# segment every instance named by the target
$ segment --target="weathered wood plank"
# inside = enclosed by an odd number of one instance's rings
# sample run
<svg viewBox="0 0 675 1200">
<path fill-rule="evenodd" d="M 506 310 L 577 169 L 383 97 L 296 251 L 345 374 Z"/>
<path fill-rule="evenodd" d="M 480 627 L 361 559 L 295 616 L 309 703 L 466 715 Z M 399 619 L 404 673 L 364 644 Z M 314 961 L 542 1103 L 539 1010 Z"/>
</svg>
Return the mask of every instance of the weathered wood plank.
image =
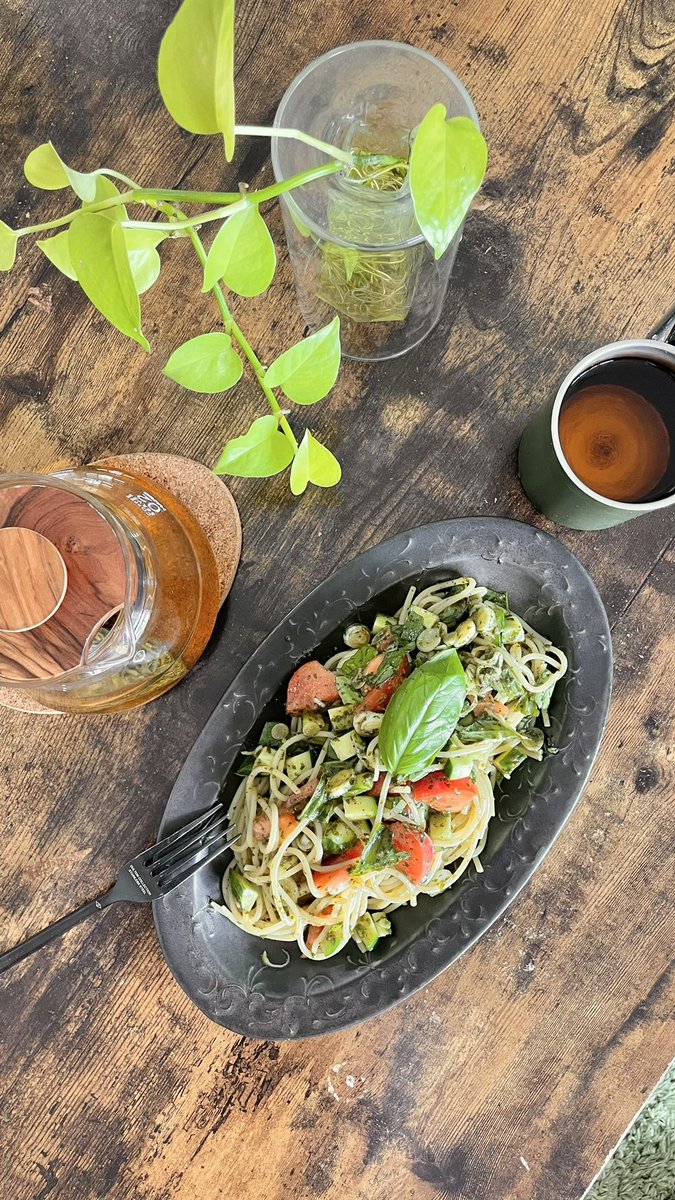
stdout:
<svg viewBox="0 0 675 1200">
<path fill-rule="evenodd" d="M 670 636 L 675 575 L 671 521 L 664 515 L 605 533 L 559 535 L 593 571 L 613 622 L 617 663 L 616 697 L 606 744 L 583 803 L 531 886 L 503 922 L 452 970 L 418 997 L 363 1028 L 313 1043 L 280 1047 L 247 1042 L 209 1024 L 172 982 L 144 912 L 113 912 L 3 979 L 0 1124 L 5 1190 L 12 1199 L 185 1200 L 191 1196 L 400 1198 L 577 1197 L 672 1055 L 675 984 L 668 971 L 672 945 L 673 646 Z M 421 521 L 474 512 L 514 516 L 549 527 L 532 512 L 514 476 L 513 453 L 525 418 L 572 362 L 595 343 L 648 328 L 673 297 L 668 196 L 672 198 L 675 23 L 667 5 L 498 2 L 418 6 L 330 1 L 320 9 L 302 0 L 294 6 L 241 2 L 238 23 L 238 111 L 251 121 L 267 119 L 300 64 L 335 44 L 371 35 L 410 40 L 440 55 L 460 73 L 475 96 L 492 149 L 486 195 L 469 221 L 443 321 L 420 353 L 376 368 L 347 363 L 333 398 L 312 411 L 312 421 L 345 462 L 340 491 L 292 501 L 283 482 L 234 483 L 244 522 L 245 559 L 215 642 L 186 683 L 150 708 L 119 718 L 33 718 L 3 713 L 0 755 L 0 909 L 3 943 L 9 944 L 106 883 L 131 848 L 152 841 L 165 798 L 190 744 L 228 680 L 276 619 L 341 560 L 385 535 Z M 192 332 L 217 326 L 183 246 L 168 246 L 166 276 L 143 305 L 155 355 L 147 357 L 109 330 L 35 252 L 26 253 L 0 299 L 0 466 L 26 469 L 133 448 L 185 452 L 212 464 L 222 441 L 263 409 L 253 384 L 242 382 L 235 398 L 189 398 L 160 373 L 169 351 Z M 225 170 L 217 146 L 179 133 L 160 108 L 153 83 L 155 51 L 174 4 L 56 5 L 11 0 L 1 43 L 3 219 L 58 211 L 21 182 L 19 164 L 34 144 L 49 136 L 78 167 L 105 161 L 149 180 L 223 186 L 268 175 L 262 143 Z M 286 261 L 267 301 L 242 302 L 238 312 L 267 356 L 301 333 Z"/>
</svg>

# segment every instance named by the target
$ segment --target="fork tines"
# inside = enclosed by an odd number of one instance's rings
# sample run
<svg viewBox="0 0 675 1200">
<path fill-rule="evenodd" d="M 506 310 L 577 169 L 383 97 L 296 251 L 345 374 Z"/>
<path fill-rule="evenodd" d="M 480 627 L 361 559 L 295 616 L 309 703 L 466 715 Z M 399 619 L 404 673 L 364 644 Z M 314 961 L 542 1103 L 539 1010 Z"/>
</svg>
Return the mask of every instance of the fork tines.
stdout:
<svg viewBox="0 0 675 1200">
<path fill-rule="evenodd" d="M 144 863 L 145 869 L 161 892 L 165 892 L 179 885 L 199 868 L 206 865 L 237 841 L 238 835 L 232 836 L 228 813 L 220 801 L 191 823 L 161 841 L 148 853 Z"/>
</svg>

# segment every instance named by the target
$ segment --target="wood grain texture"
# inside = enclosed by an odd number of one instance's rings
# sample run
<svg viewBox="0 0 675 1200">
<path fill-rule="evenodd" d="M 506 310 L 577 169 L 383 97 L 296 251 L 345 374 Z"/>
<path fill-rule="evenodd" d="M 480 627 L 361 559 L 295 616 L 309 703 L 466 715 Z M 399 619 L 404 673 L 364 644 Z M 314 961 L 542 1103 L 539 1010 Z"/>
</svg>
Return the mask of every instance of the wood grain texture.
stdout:
<svg viewBox="0 0 675 1200">
<path fill-rule="evenodd" d="M 2 979 L 1 1124 L 4 1193 L 13 1200 L 216 1200 L 237 1194 L 238 1200 L 439 1200 L 575 1200 L 588 1183 L 675 1051 L 673 823 L 675 658 L 672 636 L 675 559 L 672 518 L 663 514 L 597 534 L 554 530 L 592 571 L 608 609 L 615 637 L 616 693 L 607 739 L 587 794 L 545 863 L 506 918 L 440 980 L 375 1023 L 312 1043 L 280 1046 L 249 1042 L 209 1024 L 174 984 L 160 956 L 147 911 L 115 912 Z M 9 944 L 101 888 L 132 849 L 153 841 L 164 800 L 194 737 L 233 673 L 281 615 L 344 557 L 414 523 L 470 513 L 514 516 L 540 525 L 514 477 L 514 452 L 523 422 L 580 354 L 614 337 L 645 332 L 673 299 L 672 227 L 675 12 L 670 1 L 442 0 L 431 6 L 394 0 L 271 1 L 239 0 L 237 87 L 240 120 L 268 121 L 287 83 L 304 63 L 334 45 L 366 36 L 408 40 L 441 56 L 464 79 L 476 101 L 492 151 L 488 182 L 467 226 L 441 325 L 411 357 L 375 367 L 347 363 L 332 398 L 312 411 L 313 428 L 340 454 L 345 470 L 341 488 L 292 501 L 285 482 L 232 483 L 245 522 L 243 564 L 209 650 L 187 681 L 150 708 L 120 717 L 36 719 L 4 713 L 1 746 L 0 901 L 3 943 Z M 26 469 L 138 449 L 189 454 L 212 466 L 221 442 L 263 411 L 254 383 L 242 381 L 234 397 L 188 397 L 160 373 L 170 351 L 190 334 L 217 326 L 182 246 L 170 245 L 164 281 L 146 297 L 144 326 L 157 352 L 148 358 L 107 327 L 37 253 L 27 252 L 0 297 L 0 466 Z M 182 135 L 163 113 L 153 84 L 156 48 L 174 7 L 168 0 L 65 5 L 8 0 L 0 49 L 3 220 L 56 210 L 21 182 L 20 163 L 31 147 L 49 136 L 76 167 L 106 162 L 150 181 L 208 186 L 270 178 L 263 143 L 248 144 L 226 171 L 217 142 Z M 236 305 L 263 357 L 278 352 L 302 332 L 285 259 L 270 298 Z"/>
</svg>

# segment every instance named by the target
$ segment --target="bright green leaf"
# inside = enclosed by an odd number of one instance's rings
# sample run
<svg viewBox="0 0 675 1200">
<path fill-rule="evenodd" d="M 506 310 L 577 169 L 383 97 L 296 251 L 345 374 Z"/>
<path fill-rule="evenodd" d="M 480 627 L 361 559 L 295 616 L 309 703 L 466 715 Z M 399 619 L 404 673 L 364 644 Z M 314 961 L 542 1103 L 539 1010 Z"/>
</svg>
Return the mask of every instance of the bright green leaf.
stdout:
<svg viewBox="0 0 675 1200">
<path fill-rule="evenodd" d="M 487 144 L 476 124 L 468 117 L 455 117 L 446 121 L 446 107 L 442 104 L 435 104 L 426 115 L 415 133 L 410 159 L 409 182 L 416 218 L 424 237 L 434 250 L 437 260 L 445 252 L 459 228 L 484 177 L 487 164 Z"/>
<path fill-rule="evenodd" d="M 235 99 L 234 94 L 234 0 L 184 0 L 161 41 L 158 63 L 159 88 L 164 102 L 172 118 L 189 132 L 201 134 L 223 133 L 226 157 L 230 162 L 234 152 Z"/>
<path fill-rule="evenodd" d="M 97 172 L 83 173 L 67 167 L 50 141 L 42 144 L 33 150 L 25 160 L 24 172 L 29 182 L 35 186 L 44 190 L 58 190 L 70 186 L 79 198 L 84 201 L 93 201 L 96 194 Z"/>
<path fill-rule="evenodd" d="M 227 443 L 215 468 L 215 473 L 246 477 L 260 478 L 273 476 L 288 467 L 293 459 L 294 450 L 290 441 L 278 428 L 277 418 L 271 414 L 254 420 L 246 434 Z"/>
<path fill-rule="evenodd" d="M 77 275 L 72 264 L 69 246 L 69 232 L 67 229 L 57 234 L 37 242 L 39 247 L 54 266 L 71 280 L 77 280 Z"/>
<path fill-rule="evenodd" d="M 276 255 L 273 241 L 256 205 L 252 204 L 225 220 L 210 249 L 205 267 L 203 292 L 209 291 L 221 278 L 229 289 L 242 296 L 251 297 L 265 292 L 273 279 L 276 265 Z"/>
<path fill-rule="evenodd" d="M 164 369 L 164 374 L 192 391 L 205 394 L 219 393 L 233 386 L 241 377 L 243 370 L 242 361 L 234 349 L 230 336 L 223 332 L 212 332 L 192 338 L 174 351 Z"/>
<path fill-rule="evenodd" d="M 7 271 L 11 269 L 15 262 L 18 237 L 17 233 L 13 230 L 5 223 L 0 220 L 0 271 Z"/>
<path fill-rule="evenodd" d="M 341 477 L 341 467 L 334 455 L 307 430 L 295 455 L 291 470 L 290 483 L 292 494 L 299 495 L 304 492 L 309 482 L 322 487 L 330 487 L 336 485 Z"/>
<path fill-rule="evenodd" d="M 102 214 L 83 211 L 74 218 L 69 229 L 69 249 L 71 262 L 81 287 L 92 303 L 115 327 L 136 341 L 146 350 L 151 349 L 141 330 L 140 305 L 129 262 L 123 230 L 120 224 Z"/>
<path fill-rule="evenodd" d="M 161 267 L 161 260 L 156 248 L 166 237 L 166 232 L 159 229 L 155 232 L 143 229 L 127 228 L 124 233 L 131 270 L 137 292 L 140 295 L 147 291 L 154 283 L 159 275 Z"/>
<path fill-rule="evenodd" d="M 37 242 L 38 246 L 57 269 L 70 279 L 77 280 L 77 275 L 72 263 L 69 245 L 69 231 L 67 229 Z M 129 258 L 138 294 L 147 287 L 138 287 L 137 274 L 141 276 L 141 281 L 146 282 L 149 267 L 145 263 L 139 264 L 135 259 L 133 249 L 140 244 L 139 234 L 143 234 L 151 250 L 166 235 L 158 230 L 158 236 L 142 230 L 125 230 L 124 234 L 129 254 Z M 96 182 L 96 194 L 93 202 L 83 204 L 83 210 L 87 210 L 92 203 L 118 196 L 119 192 L 113 182 L 103 175 L 98 175 Z M 105 210 L 104 215 L 110 220 L 119 221 L 125 219 L 127 215 L 125 205 L 121 205 Z"/>
<path fill-rule="evenodd" d="M 89 202 L 83 202 L 82 208 L 86 210 L 93 204 L 97 204 L 120 196 L 119 190 L 113 181 L 103 174 L 95 176 L 95 193 Z M 126 219 L 128 215 L 125 205 L 121 204 L 102 210 L 109 219 L 118 221 Z"/>
<path fill-rule="evenodd" d="M 341 350 L 339 333 L 340 327 L 339 318 L 335 317 L 331 323 L 284 352 L 272 363 L 265 375 L 265 381 L 272 388 L 281 387 L 288 398 L 299 404 L 308 405 L 313 404 L 325 397 L 335 383 L 339 371 Z"/>
</svg>

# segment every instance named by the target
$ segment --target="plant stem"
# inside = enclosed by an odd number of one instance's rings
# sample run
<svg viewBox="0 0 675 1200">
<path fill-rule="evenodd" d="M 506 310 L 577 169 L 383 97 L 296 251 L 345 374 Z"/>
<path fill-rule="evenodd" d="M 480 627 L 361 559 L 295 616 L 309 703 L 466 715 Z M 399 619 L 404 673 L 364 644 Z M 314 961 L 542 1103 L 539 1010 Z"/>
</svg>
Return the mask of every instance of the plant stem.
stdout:
<svg viewBox="0 0 675 1200">
<path fill-rule="evenodd" d="M 123 203 L 128 204 L 162 201 L 177 201 L 181 203 L 213 203 L 220 206 L 211 212 L 168 223 L 176 230 L 189 229 L 209 221 L 218 220 L 242 210 L 248 201 L 259 204 L 306 184 L 342 170 L 342 162 L 331 162 L 307 170 L 280 182 L 242 196 L 242 192 L 230 193 L 184 191 L 172 189 L 158 189 L 134 188 L 128 192 L 88 206 L 86 211 L 96 213 L 115 207 Z M 70 223 L 83 210 L 79 208 L 61 217 L 16 231 L 19 237 L 61 227 Z M 158 223 L 128 220 L 122 223 L 127 228 L 158 229 Z"/>
<path fill-rule="evenodd" d="M 258 382 L 283 432 L 296 450 L 299 446 L 288 420 L 284 415 L 273 391 L 265 381 L 265 370 L 243 332 L 234 319 L 226 300 L 220 284 L 215 284 L 211 290 L 219 307 L 226 333 L 230 334 L 239 345 L 252 368 Z M 190 227 L 188 234 L 203 268 L 208 258 L 198 233 Z"/>
<path fill-rule="evenodd" d="M 245 136 L 263 136 L 271 139 L 278 138 L 293 139 L 304 143 L 325 153 L 335 159 L 348 166 L 353 166 L 354 156 L 350 152 L 342 150 L 310 135 L 301 130 L 257 126 L 235 125 L 235 134 Z"/>
</svg>

